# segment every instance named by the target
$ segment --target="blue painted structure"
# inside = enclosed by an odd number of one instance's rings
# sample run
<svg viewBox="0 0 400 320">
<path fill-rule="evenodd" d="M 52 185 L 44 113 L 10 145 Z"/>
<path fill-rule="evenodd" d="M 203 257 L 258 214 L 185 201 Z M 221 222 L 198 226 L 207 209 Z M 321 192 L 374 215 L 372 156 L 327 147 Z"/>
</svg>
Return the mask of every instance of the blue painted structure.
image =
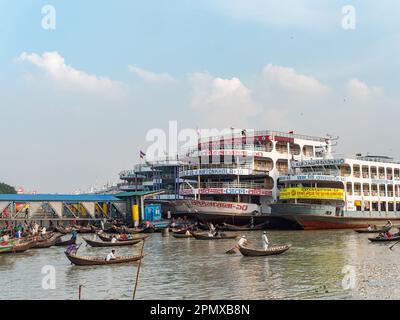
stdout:
<svg viewBox="0 0 400 320">
<path fill-rule="evenodd" d="M 148 221 L 157 221 L 161 220 L 161 205 L 157 204 L 151 204 L 149 205 L 145 205 L 145 210 L 144 219 Z"/>
</svg>

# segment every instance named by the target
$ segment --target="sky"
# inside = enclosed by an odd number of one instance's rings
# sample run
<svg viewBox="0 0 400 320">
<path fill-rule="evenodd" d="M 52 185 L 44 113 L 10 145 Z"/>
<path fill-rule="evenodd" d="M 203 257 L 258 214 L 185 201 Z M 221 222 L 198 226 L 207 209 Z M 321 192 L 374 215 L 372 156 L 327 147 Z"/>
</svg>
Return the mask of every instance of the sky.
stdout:
<svg viewBox="0 0 400 320">
<path fill-rule="evenodd" d="M 120 1 L 0 0 L 0 71 L 1 151 L 0 180 L 15 186 L 42 193 L 71 192 L 118 180 L 118 173 L 140 162 L 139 150 L 146 151 L 151 142 L 146 140 L 148 133 L 157 128 L 168 130 L 169 121 L 178 121 L 178 130 L 201 128 L 231 128 L 271 129 L 324 137 L 328 133 L 340 137 L 336 152 L 338 156 L 365 153 L 388 155 L 400 158 L 397 142 L 399 134 L 400 35 L 398 26 L 400 2 L 392 0 L 325 1 L 299 0 L 205 0 L 199 1 L 179 0 Z M 343 19 L 348 18 L 348 11 L 342 11 L 347 4 L 355 9 L 355 29 L 343 28 Z M 46 5 L 53 6 L 55 15 L 45 10 Z M 49 21 L 54 23 L 54 29 L 45 28 Z"/>
</svg>

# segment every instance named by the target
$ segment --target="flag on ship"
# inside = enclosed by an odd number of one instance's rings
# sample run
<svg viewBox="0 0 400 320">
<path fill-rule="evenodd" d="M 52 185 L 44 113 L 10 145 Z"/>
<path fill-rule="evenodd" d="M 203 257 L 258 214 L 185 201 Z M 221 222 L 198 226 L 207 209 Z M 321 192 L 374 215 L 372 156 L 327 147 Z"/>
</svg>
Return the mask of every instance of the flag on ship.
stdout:
<svg viewBox="0 0 400 320">
<path fill-rule="evenodd" d="M 142 151 L 140 150 L 140 158 L 144 159 L 143 158 L 147 155 Z"/>
</svg>

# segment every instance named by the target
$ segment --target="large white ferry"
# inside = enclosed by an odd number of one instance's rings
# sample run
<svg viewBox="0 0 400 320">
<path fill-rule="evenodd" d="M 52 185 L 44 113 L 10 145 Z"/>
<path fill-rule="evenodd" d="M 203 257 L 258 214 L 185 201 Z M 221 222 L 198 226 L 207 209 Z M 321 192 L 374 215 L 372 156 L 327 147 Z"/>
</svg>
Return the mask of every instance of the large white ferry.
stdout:
<svg viewBox="0 0 400 320">
<path fill-rule="evenodd" d="M 304 161 L 324 158 L 324 153 L 330 141 L 330 137 L 317 137 L 267 130 L 260 131 L 240 130 L 239 133 L 215 137 L 209 137 L 199 140 L 198 146 L 187 151 L 184 156 L 179 170 L 180 186 L 180 194 L 184 199 L 172 202 L 177 214 L 195 214 L 198 218 L 218 222 L 222 221 L 240 224 L 248 223 L 251 218 L 255 219 L 255 222 L 264 220 L 268 217 L 275 218 L 270 216 L 271 210 L 270 205 L 276 201 L 278 195 L 277 182 L 279 177 L 289 173 L 290 161 Z"/>
<path fill-rule="evenodd" d="M 271 205 L 273 216 L 283 218 L 296 223 L 303 229 L 328 229 L 361 228 L 370 225 L 383 225 L 388 220 L 399 223 L 400 219 L 400 163 L 388 157 L 357 154 L 355 158 L 327 158 L 322 160 L 300 161 L 291 162 L 291 174 L 279 176 L 279 199 L 276 203 Z"/>
</svg>

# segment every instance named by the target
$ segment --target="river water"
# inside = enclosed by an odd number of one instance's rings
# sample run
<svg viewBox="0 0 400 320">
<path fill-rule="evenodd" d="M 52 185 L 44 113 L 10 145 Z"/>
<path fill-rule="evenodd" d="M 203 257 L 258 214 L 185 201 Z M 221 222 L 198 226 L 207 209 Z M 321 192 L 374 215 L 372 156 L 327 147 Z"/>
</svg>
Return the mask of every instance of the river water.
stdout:
<svg viewBox="0 0 400 320">
<path fill-rule="evenodd" d="M 266 257 L 244 257 L 239 253 L 235 255 L 228 255 L 224 253 L 235 244 L 235 240 L 204 241 L 192 239 L 176 239 L 171 236 L 163 237 L 159 234 L 152 234 L 145 242 L 145 257 L 142 261 L 136 299 L 183 299 L 400 299 L 400 291 L 397 287 L 400 273 L 400 244 L 389 251 L 389 245 L 394 244 L 369 243 L 368 235 L 358 234 L 353 231 L 334 231 L 269 231 L 268 236 L 272 245 L 292 244 L 292 248 L 282 255 Z M 131 299 L 137 271 L 138 263 L 123 265 L 79 267 L 71 265 L 63 253 L 65 248 L 53 247 L 48 249 L 31 250 L 20 254 L 0 256 L 0 285 L 2 289 L 3 298 L 14 299 L 78 299 L 78 286 L 82 285 L 82 299 Z M 109 252 L 110 248 L 93 248 L 86 246 L 84 241 L 80 237 L 78 243 L 83 242 L 78 255 L 99 255 L 104 256 Z M 134 248 L 128 247 L 115 248 L 118 255 L 139 254 L 140 246 Z M 254 246 L 261 245 L 261 232 L 245 232 Z M 54 288 L 49 280 L 53 274 L 55 279 Z"/>
</svg>

